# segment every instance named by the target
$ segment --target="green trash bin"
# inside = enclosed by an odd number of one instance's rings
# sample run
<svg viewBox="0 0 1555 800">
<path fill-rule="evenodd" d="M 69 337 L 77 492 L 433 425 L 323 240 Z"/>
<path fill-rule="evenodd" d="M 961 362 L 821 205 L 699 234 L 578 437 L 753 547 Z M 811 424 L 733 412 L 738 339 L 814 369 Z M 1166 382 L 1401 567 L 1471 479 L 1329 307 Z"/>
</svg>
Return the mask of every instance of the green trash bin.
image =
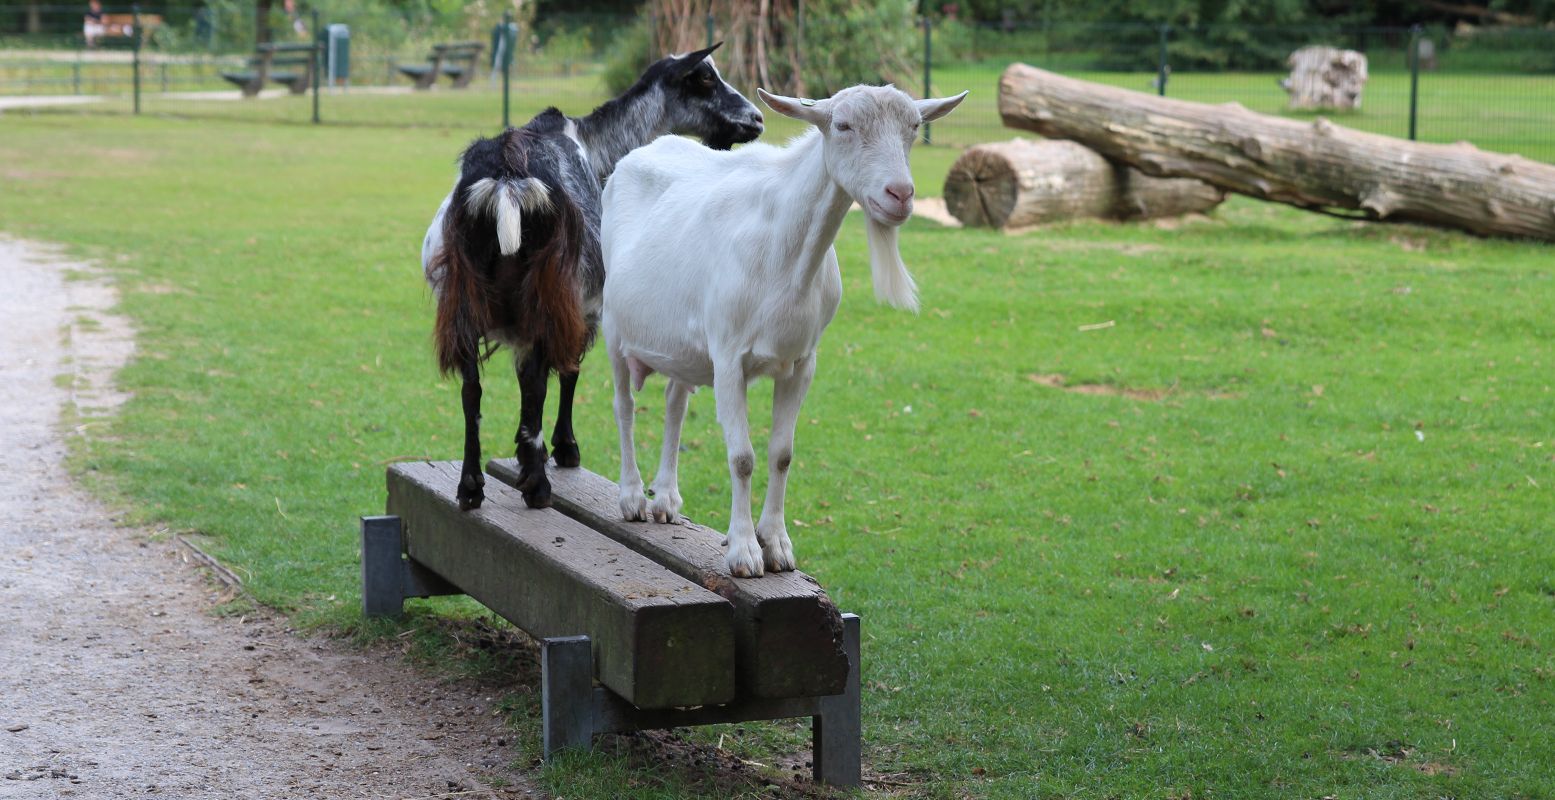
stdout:
<svg viewBox="0 0 1555 800">
<path fill-rule="evenodd" d="M 350 32 L 347 24 L 335 23 L 327 26 L 326 41 L 326 69 L 327 85 L 332 87 L 349 85 L 350 65 Z"/>
<path fill-rule="evenodd" d="M 518 26 L 516 22 L 495 24 L 491 32 L 491 69 L 493 73 L 505 71 L 513 65 Z"/>
</svg>

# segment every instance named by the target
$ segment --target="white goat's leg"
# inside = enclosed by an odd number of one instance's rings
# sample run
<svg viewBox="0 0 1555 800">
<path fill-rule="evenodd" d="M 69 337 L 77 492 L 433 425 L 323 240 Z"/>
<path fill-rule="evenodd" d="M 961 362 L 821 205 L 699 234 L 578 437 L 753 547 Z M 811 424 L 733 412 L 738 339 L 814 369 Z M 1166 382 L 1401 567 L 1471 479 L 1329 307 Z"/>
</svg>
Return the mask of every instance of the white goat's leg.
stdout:
<svg viewBox="0 0 1555 800">
<path fill-rule="evenodd" d="M 682 505 L 682 498 L 678 490 L 678 456 L 683 422 L 691 392 L 691 387 L 670 378 L 667 384 L 665 396 L 665 424 L 660 463 L 652 485 L 653 497 L 649 505 L 650 516 L 656 523 L 677 523 Z"/>
<path fill-rule="evenodd" d="M 795 564 L 791 541 L 787 533 L 784 507 L 787 481 L 793 454 L 793 445 L 798 416 L 814 374 L 814 356 L 795 365 L 792 375 L 774 381 L 773 424 L 768 448 L 769 472 L 766 496 L 761 517 L 756 529 L 763 551 L 766 569 L 775 572 L 794 570 Z"/>
<path fill-rule="evenodd" d="M 621 452 L 620 489 L 619 502 L 622 515 L 625 520 L 647 520 L 647 503 L 639 470 L 636 464 L 633 431 L 635 408 L 630 371 L 626 358 L 612 348 L 608 349 L 614 377 L 614 409 L 618 427 Z"/>
<path fill-rule="evenodd" d="M 751 479 L 754 467 L 754 454 L 749 433 L 746 379 L 739 359 L 715 364 L 714 387 L 718 419 L 724 431 L 732 488 L 731 508 L 727 545 L 726 563 L 732 575 L 739 577 L 757 577 L 763 575 L 763 556 L 751 517 Z"/>
</svg>

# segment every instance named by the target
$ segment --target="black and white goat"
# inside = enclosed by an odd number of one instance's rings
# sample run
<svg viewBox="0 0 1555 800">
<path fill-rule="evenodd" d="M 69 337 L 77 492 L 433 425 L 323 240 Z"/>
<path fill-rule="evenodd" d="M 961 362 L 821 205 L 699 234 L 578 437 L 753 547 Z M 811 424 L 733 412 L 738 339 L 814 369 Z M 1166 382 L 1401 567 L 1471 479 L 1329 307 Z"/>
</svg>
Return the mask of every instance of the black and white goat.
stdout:
<svg viewBox="0 0 1555 800">
<path fill-rule="evenodd" d="M 520 425 L 515 439 L 522 495 L 531 508 L 551 505 L 542 421 L 549 372 L 558 372 L 561 398 L 551 443 L 558 466 L 576 467 L 580 460 L 570 415 L 580 362 L 597 332 L 604 276 L 599 236 L 602 184 L 625 154 L 667 133 L 691 134 L 720 149 L 755 139 L 764 130 L 761 112 L 720 77 L 709 55 L 718 45 L 688 55 L 667 57 L 650 66 L 632 88 L 583 117 L 572 118 L 551 107 L 522 127 L 473 142 L 462 155 L 460 178 L 438 211 L 425 237 L 422 255 L 426 277 L 436 296 L 435 349 L 440 370 L 461 375 L 465 424 L 464 457 L 457 497 L 462 509 L 478 508 L 484 499 L 479 428 L 481 394 L 480 363 L 500 344 L 512 348 L 521 389 Z"/>
</svg>

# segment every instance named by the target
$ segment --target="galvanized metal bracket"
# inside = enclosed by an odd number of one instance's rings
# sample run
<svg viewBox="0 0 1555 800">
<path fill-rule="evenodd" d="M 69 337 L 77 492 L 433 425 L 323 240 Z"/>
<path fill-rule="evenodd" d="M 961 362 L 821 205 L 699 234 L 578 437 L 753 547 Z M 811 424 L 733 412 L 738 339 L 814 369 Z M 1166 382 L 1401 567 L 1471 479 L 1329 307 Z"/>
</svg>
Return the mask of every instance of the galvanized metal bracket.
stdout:
<svg viewBox="0 0 1555 800">
<path fill-rule="evenodd" d="M 399 516 L 379 515 L 360 517 L 361 542 L 362 602 L 364 615 L 370 617 L 400 617 L 405 599 L 458 594 L 464 593 L 440 576 L 405 555 L 403 532 Z"/>
<path fill-rule="evenodd" d="M 844 645 L 850 665 L 845 691 L 838 695 L 784 699 L 751 699 L 723 705 L 663 710 L 638 709 L 606 688 L 593 686 L 593 662 L 589 636 L 576 636 L 541 639 L 543 740 L 545 759 L 563 748 L 589 748 L 594 734 L 802 717 L 812 717 L 813 777 L 817 783 L 849 788 L 861 786 L 861 736 L 860 617 L 843 613 Z"/>
</svg>

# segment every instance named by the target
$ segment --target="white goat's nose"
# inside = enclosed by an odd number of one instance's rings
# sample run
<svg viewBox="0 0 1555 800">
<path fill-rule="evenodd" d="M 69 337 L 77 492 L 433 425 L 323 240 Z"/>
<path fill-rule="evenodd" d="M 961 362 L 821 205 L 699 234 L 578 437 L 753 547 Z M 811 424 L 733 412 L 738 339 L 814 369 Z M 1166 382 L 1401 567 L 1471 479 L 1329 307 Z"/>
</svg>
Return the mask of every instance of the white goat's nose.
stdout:
<svg viewBox="0 0 1555 800">
<path fill-rule="evenodd" d="M 915 189 L 913 184 L 909 183 L 894 183 L 886 185 L 885 190 L 886 194 L 898 201 L 900 203 L 906 203 L 913 197 Z"/>
</svg>

